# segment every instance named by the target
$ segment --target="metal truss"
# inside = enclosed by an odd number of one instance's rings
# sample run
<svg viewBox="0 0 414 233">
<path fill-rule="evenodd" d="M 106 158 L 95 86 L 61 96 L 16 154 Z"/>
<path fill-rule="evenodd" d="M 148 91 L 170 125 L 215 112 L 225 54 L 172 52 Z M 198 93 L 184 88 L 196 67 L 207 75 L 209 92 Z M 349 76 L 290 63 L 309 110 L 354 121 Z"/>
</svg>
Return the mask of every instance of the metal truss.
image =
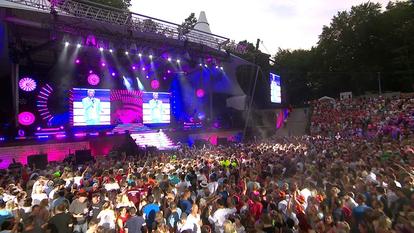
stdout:
<svg viewBox="0 0 414 233">
<path fill-rule="evenodd" d="M 131 12 L 93 3 L 86 2 L 81 2 L 74 0 L 5 0 L 7 1 L 28 6 L 34 9 L 44 10 L 63 15 L 73 16 L 79 18 L 112 24 L 125 26 L 132 31 L 152 34 L 156 34 L 162 37 L 170 38 L 180 40 L 187 40 L 196 43 L 201 44 L 220 50 L 229 42 L 228 38 L 193 29 L 189 33 L 183 34 L 181 33 L 182 29 L 180 25 L 166 21 L 146 16 Z"/>
</svg>

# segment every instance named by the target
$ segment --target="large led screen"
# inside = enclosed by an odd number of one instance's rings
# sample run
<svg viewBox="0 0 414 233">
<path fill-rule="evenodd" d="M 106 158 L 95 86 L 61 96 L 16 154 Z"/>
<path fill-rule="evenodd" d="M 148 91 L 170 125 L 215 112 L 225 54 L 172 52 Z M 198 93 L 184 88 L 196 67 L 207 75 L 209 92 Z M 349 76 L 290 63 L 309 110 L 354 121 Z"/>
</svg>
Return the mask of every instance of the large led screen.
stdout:
<svg viewBox="0 0 414 233">
<path fill-rule="evenodd" d="M 271 102 L 274 103 L 281 103 L 281 85 L 280 76 L 272 73 L 270 73 L 270 92 Z"/>
<path fill-rule="evenodd" d="M 109 125 L 111 122 L 111 114 L 110 89 L 97 89 L 77 88 L 73 88 L 72 92 L 73 102 L 73 126 L 81 126 L 104 125 Z"/>
<path fill-rule="evenodd" d="M 170 123 L 170 93 L 158 92 L 144 92 L 142 96 L 143 100 L 143 124 L 147 124 Z"/>
</svg>

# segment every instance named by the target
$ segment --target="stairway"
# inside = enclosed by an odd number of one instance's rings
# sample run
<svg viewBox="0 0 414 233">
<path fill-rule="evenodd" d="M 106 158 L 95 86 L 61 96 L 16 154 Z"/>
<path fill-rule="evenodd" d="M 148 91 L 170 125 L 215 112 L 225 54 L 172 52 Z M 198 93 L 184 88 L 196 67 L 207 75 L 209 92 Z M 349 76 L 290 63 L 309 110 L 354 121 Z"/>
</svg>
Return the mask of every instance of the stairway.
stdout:
<svg viewBox="0 0 414 233">
<path fill-rule="evenodd" d="M 135 133 L 131 134 L 131 136 L 135 141 L 138 146 L 143 147 L 148 146 L 152 146 L 156 147 L 160 150 L 162 150 L 173 149 L 177 147 L 175 143 L 162 131 L 156 132 L 158 131 L 150 131 L 152 132 L 139 133 Z"/>
<path fill-rule="evenodd" d="M 139 132 L 143 132 L 150 131 L 150 129 L 146 126 L 140 123 L 130 123 L 126 124 L 120 124 L 115 127 L 112 131 L 112 133 L 122 134 L 128 131 L 131 133 Z"/>
<path fill-rule="evenodd" d="M 276 131 L 276 136 L 284 137 L 289 136 L 301 136 L 306 134 L 306 130 L 308 119 L 307 115 L 304 108 L 294 108 L 287 119 L 287 121 L 285 125 Z M 309 113 L 309 108 L 307 111 L 308 115 Z"/>
</svg>

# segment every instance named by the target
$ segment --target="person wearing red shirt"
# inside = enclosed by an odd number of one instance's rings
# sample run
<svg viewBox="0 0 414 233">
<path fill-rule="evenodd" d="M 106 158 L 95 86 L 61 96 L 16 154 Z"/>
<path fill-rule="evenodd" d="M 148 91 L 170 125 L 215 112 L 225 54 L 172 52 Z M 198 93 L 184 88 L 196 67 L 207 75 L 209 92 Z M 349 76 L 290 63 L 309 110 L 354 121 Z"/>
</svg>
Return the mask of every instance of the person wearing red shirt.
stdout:
<svg viewBox="0 0 414 233">
<path fill-rule="evenodd" d="M 249 210 L 250 214 L 254 217 L 256 221 L 259 220 L 261 215 L 263 211 L 263 205 L 260 200 L 260 197 L 257 195 L 253 195 L 252 199 L 250 200 L 249 201 Z"/>
<path fill-rule="evenodd" d="M 116 221 L 117 223 L 118 232 L 121 233 L 125 233 L 125 231 L 124 226 L 126 222 L 129 218 L 129 215 L 126 207 L 121 207 L 119 211 L 119 214 Z"/>
</svg>

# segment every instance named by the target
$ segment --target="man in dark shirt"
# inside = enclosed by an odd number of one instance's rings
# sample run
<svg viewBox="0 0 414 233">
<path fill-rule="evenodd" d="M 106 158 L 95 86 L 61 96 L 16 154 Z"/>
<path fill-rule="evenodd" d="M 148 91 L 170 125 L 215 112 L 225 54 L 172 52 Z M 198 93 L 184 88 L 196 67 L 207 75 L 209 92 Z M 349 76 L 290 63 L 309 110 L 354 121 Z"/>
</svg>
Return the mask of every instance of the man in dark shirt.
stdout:
<svg viewBox="0 0 414 233">
<path fill-rule="evenodd" d="M 102 209 L 103 204 L 101 200 L 101 194 L 99 193 L 93 193 L 92 196 L 92 202 L 89 208 L 89 220 L 97 220 L 97 217 L 100 212 Z"/>
<path fill-rule="evenodd" d="M 87 193 L 84 191 L 80 191 L 78 195 L 78 198 L 74 200 L 71 204 L 69 208 L 69 212 L 73 215 L 74 218 L 76 218 L 76 222 L 74 225 L 74 229 L 72 230 L 76 233 L 76 232 L 81 233 L 86 233 L 87 229 L 87 227 L 86 216 L 88 212 Z"/>
<path fill-rule="evenodd" d="M 124 229 L 125 229 L 125 233 L 139 233 L 143 232 L 141 230 L 144 225 L 145 227 L 145 221 L 143 217 L 141 216 L 137 216 L 136 214 L 137 210 L 134 208 L 129 209 L 130 217 L 125 224 Z"/>
<path fill-rule="evenodd" d="M 65 203 L 61 203 L 55 208 L 56 214 L 50 219 L 48 223 L 48 227 L 51 231 L 51 233 L 70 233 L 72 232 L 73 222 L 73 218 L 71 214 L 67 213 L 66 214 L 67 204 Z"/>
</svg>

